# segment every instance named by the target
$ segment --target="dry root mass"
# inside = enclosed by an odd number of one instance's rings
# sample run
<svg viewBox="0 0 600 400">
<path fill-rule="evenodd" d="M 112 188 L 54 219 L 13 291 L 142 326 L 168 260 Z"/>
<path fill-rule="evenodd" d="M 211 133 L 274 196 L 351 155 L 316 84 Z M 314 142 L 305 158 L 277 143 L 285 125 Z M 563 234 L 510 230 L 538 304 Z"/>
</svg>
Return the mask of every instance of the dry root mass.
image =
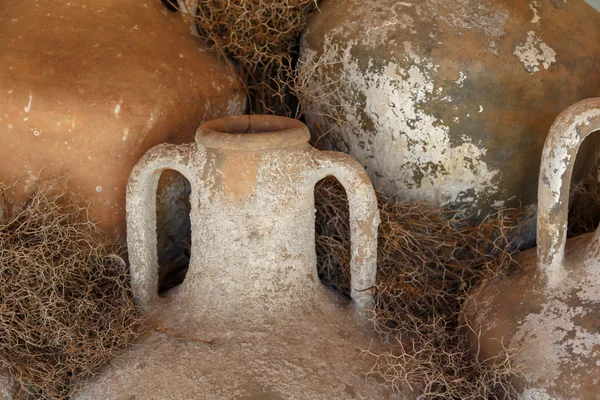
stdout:
<svg viewBox="0 0 600 400">
<path fill-rule="evenodd" d="M 379 229 L 377 290 L 375 295 L 376 303 L 373 319 L 375 329 L 388 347 L 388 351 L 379 353 L 366 349 L 364 354 L 373 358 L 374 366 L 371 373 L 380 377 L 399 393 L 409 388 L 421 399 L 514 399 L 518 394 L 510 381 L 520 374 L 520 366 L 514 362 L 515 351 L 507 349 L 492 360 L 480 360 L 465 337 L 469 328 L 460 316 L 461 307 L 468 298 L 471 291 L 487 281 L 499 278 L 515 266 L 507 237 L 508 232 L 514 226 L 515 214 L 508 209 L 491 215 L 476 227 L 453 211 L 426 207 L 423 202 L 402 203 L 378 194 L 381 223 Z M 327 178 L 318 184 L 315 191 L 317 210 L 317 255 L 320 276 L 324 283 L 347 295 L 350 291 L 350 247 L 349 212 L 346 194 L 342 186 L 334 178 Z"/>
<path fill-rule="evenodd" d="M 12 375 L 18 384 L 14 394 L 17 399 L 64 399 L 71 395 L 83 379 L 91 376 L 135 339 L 139 333 L 139 319 L 130 288 L 128 268 L 112 246 L 101 239 L 101 233 L 88 218 L 88 208 L 78 205 L 73 194 L 67 191 L 50 191 L 46 182 L 38 181 L 26 203 L 22 206 L 8 203 L 8 186 L 0 185 L 0 371 L 3 367 Z"/>
<path fill-rule="evenodd" d="M 293 97 L 289 89 L 294 79 L 293 72 L 298 53 L 298 39 L 307 22 L 309 14 L 317 8 L 318 0 L 312 0 L 194 0 L 188 7 L 194 17 L 200 35 L 212 43 L 213 49 L 228 59 L 232 59 L 236 64 L 231 66 L 245 86 L 249 101 L 250 113 L 286 115 L 293 113 L 294 106 L 289 104 Z M 177 0 L 164 0 L 169 2 L 173 7 L 177 7 Z"/>
</svg>

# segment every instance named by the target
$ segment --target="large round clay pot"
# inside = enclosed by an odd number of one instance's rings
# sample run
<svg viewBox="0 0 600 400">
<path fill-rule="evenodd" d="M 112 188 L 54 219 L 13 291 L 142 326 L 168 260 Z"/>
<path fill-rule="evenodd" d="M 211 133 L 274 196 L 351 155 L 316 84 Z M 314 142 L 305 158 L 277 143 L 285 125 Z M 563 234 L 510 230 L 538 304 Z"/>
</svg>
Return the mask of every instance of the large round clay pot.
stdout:
<svg viewBox="0 0 600 400">
<path fill-rule="evenodd" d="M 0 3 L 0 165 L 0 179 L 7 181 L 18 179 L 25 185 L 16 187 L 8 195 L 16 202 L 22 201 L 30 184 L 40 173 L 44 177 L 69 173 L 71 188 L 93 202 L 91 216 L 110 235 L 125 236 L 125 188 L 131 169 L 146 150 L 161 142 L 179 143 L 191 140 L 198 125 L 208 119 L 242 112 L 243 98 L 235 73 L 198 38 L 193 37 L 181 14 L 168 12 L 160 0 L 90 0 L 85 2 L 56 0 L 5 0 Z"/>
<path fill-rule="evenodd" d="M 373 301 L 371 288 L 375 285 L 378 214 L 376 197 L 367 175 L 359 164 L 347 154 L 317 151 L 308 144 L 309 130 L 299 121 L 281 117 L 256 115 L 223 118 L 203 124 L 198 130 L 195 143 L 187 145 L 161 145 L 150 150 L 134 168 L 129 183 L 127 197 L 128 246 L 131 264 L 134 295 L 152 326 L 168 328 L 167 340 L 161 339 L 160 328 L 83 390 L 77 399 L 128 399 L 132 396 L 145 399 L 382 399 L 387 397 L 385 388 L 363 376 L 373 364 L 358 357 L 361 349 L 370 347 L 372 338 L 362 325 Z M 167 168 L 176 169 L 189 179 L 192 187 L 191 200 L 192 243 L 190 267 L 184 283 L 160 298 L 157 293 L 154 199 L 159 172 Z M 349 304 L 328 291 L 317 277 L 315 242 L 314 185 L 327 175 L 336 176 L 345 187 L 349 200 L 352 243 L 352 300 Z"/>
<path fill-rule="evenodd" d="M 598 96 L 600 89 L 600 15 L 582 0 L 557 1 L 509 0 L 425 0 L 421 1 L 369 0 L 324 0 L 311 19 L 302 41 L 301 62 L 308 74 L 306 121 L 313 132 L 324 137 L 325 144 L 351 154 L 365 166 L 374 184 L 387 194 L 410 200 L 426 200 L 437 206 L 448 206 L 480 219 L 493 207 L 502 206 L 521 208 L 527 212 L 522 221 L 525 242 L 534 242 L 536 186 L 543 143 L 552 121 L 567 106 L 581 99 Z M 576 179 L 583 175 L 583 165 L 576 174 Z"/>
<path fill-rule="evenodd" d="M 487 283 L 476 291 L 464 311 L 470 326 L 469 332 L 473 345 L 482 360 L 489 360 L 504 348 L 518 350 L 514 359 L 523 365 L 524 378 L 516 382 L 524 392 L 523 399 L 556 400 L 595 400 L 600 398 L 600 227 L 596 232 L 566 240 L 568 201 L 572 173 L 577 152 L 583 140 L 595 130 L 600 130 L 600 97 L 575 104 L 559 116 L 552 128 L 544 146 L 539 181 L 539 202 L 537 228 L 538 247 L 518 254 L 515 258 L 523 267 L 503 280 Z"/>
</svg>

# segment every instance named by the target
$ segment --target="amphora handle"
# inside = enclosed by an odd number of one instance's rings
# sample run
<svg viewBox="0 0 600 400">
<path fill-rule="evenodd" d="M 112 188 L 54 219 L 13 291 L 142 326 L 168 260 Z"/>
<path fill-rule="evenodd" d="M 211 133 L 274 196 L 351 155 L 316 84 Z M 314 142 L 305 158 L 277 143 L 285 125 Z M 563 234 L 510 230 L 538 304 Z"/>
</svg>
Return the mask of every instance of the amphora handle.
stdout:
<svg viewBox="0 0 600 400">
<path fill-rule="evenodd" d="M 373 307 L 373 294 L 376 284 L 377 260 L 377 231 L 380 219 L 375 192 L 367 174 L 361 165 L 349 155 L 338 152 L 320 151 L 316 157 L 317 169 L 314 178 L 315 183 L 327 176 L 334 176 L 343 186 L 347 194 L 349 204 L 351 239 L 351 297 L 354 301 L 355 309 L 359 317 L 364 320 L 368 318 L 369 312 Z"/>
<path fill-rule="evenodd" d="M 191 204 L 195 204 L 198 193 L 195 189 L 196 181 L 192 166 L 194 160 L 198 158 L 197 145 L 193 143 L 181 145 L 163 144 L 153 147 L 141 158 L 133 169 L 128 182 L 126 202 L 127 236 L 127 245 L 130 264 L 132 289 L 135 301 L 145 313 L 149 311 L 150 305 L 159 300 L 158 291 L 158 267 L 157 244 L 156 208 L 156 197 L 159 179 L 162 172 L 168 168 L 179 172 L 190 182 L 191 188 L 190 200 Z"/>
<path fill-rule="evenodd" d="M 581 144 L 588 135 L 600 128 L 600 98 L 592 98 L 577 103 L 564 110 L 554 122 L 546 139 L 543 150 L 538 186 L 537 243 L 538 266 L 545 275 L 549 286 L 556 286 L 561 282 L 565 275 L 564 262 L 568 214 L 569 192 L 576 155 Z"/>
</svg>

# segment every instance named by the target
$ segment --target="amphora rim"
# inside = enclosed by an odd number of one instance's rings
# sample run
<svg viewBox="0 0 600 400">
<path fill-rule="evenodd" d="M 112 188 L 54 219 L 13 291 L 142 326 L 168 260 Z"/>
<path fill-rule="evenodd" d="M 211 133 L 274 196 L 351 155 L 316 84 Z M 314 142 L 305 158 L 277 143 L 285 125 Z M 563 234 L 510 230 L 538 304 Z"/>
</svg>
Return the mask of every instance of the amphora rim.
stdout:
<svg viewBox="0 0 600 400">
<path fill-rule="evenodd" d="M 259 150 L 283 148 L 306 144 L 311 136 L 305 124 L 295 119 L 285 117 L 269 115 L 238 115 L 212 120 L 204 123 L 197 129 L 196 142 L 208 148 L 239 150 Z"/>
</svg>

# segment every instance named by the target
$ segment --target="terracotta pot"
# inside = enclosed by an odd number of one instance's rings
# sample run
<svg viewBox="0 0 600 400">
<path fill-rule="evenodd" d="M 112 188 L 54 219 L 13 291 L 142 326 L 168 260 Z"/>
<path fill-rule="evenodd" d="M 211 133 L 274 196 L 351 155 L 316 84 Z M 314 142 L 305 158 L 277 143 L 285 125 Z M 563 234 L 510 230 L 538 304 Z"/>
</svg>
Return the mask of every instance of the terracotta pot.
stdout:
<svg viewBox="0 0 600 400">
<path fill-rule="evenodd" d="M 360 323 L 372 305 L 372 288 L 375 284 L 377 227 L 379 220 L 375 195 L 367 175 L 357 162 L 345 154 L 318 151 L 308 145 L 309 131 L 301 122 L 281 117 L 255 115 L 225 118 L 200 125 L 194 145 L 160 145 L 149 151 L 134 168 L 129 182 L 127 198 L 128 241 L 135 297 L 154 325 L 169 328 L 172 337 L 191 338 L 189 343 L 179 343 L 174 340 L 162 341 L 157 334 L 150 335 L 141 345 L 82 393 L 81 399 L 103 398 L 120 399 L 135 395 L 141 398 L 193 398 L 197 399 L 252 398 L 318 399 L 329 398 L 386 398 L 381 388 L 361 375 L 370 369 L 369 363 L 357 357 L 360 348 L 368 348 L 371 340 Z M 191 182 L 192 260 L 185 281 L 162 298 L 157 295 L 154 198 L 159 173 L 168 168 L 176 169 Z M 352 239 L 352 303 L 348 304 L 328 292 L 317 276 L 315 247 L 314 184 L 328 174 L 337 177 L 345 187 L 349 196 Z"/>
<path fill-rule="evenodd" d="M 166 142 L 179 143 L 191 140 L 197 126 L 205 120 L 241 112 L 244 101 L 234 74 L 202 41 L 190 35 L 188 24 L 179 13 L 169 13 L 159 0 L 91 0 L 86 2 L 54 0 L 3 0 L 0 5 L 0 157 L 0 180 L 20 179 L 25 187 L 18 187 L 9 194 L 16 203 L 22 201 L 31 182 L 40 174 L 44 177 L 70 172 L 70 187 L 93 201 L 92 217 L 110 234 L 125 235 L 125 187 L 131 169 L 144 152 L 156 144 Z"/>
<path fill-rule="evenodd" d="M 590 133 L 600 129 L 600 97 L 580 102 L 564 111 L 556 120 L 545 143 L 538 186 L 539 197 L 537 231 L 538 247 L 517 255 L 516 259 L 523 269 L 504 280 L 491 283 L 480 289 L 472 302 L 467 305 L 465 312 L 475 332 L 481 332 L 481 338 L 471 337 L 473 345 L 480 349 L 480 356 L 485 359 L 498 353 L 502 345 L 519 351 L 517 360 L 525 363 L 525 380 L 518 384 L 526 390 L 523 398 L 564 400 L 587 399 L 591 400 L 600 398 L 600 361 L 600 228 L 593 234 L 588 234 L 566 241 L 566 234 L 569 191 L 576 156 L 582 142 Z"/>
<path fill-rule="evenodd" d="M 324 136 L 325 146 L 348 152 L 364 165 L 376 188 L 405 200 L 422 200 L 464 211 L 478 221 L 494 207 L 503 206 L 525 209 L 522 234 L 514 241 L 532 245 L 535 238 L 536 185 L 543 142 L 551 123 L 563 109 L 577 101 L 599 95 L 600 84 L 600 15 L 582 0 L 558 1 L 511 0 L 431 0 L 398 2 L 394 0 L 324 0 L 312 18 L 303 37 L 301 63 L 309 73 L 306 121 L 313 133 L 331 132 Z M 582 165 L 575 174 L 576 181 L 584 177 L 586 166 Z M 581 152 L 591 152 L 594 146 L 586 146 Z"/>
</svg>

